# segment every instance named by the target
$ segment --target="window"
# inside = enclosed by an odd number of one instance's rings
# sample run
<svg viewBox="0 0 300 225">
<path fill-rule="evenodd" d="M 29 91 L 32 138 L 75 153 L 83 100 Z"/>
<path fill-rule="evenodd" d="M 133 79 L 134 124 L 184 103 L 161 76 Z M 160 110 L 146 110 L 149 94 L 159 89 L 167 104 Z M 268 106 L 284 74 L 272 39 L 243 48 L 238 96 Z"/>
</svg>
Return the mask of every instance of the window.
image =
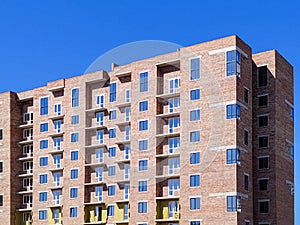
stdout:
<svg viewBox="0 0 300 225">
<path fill-rule="evenodd" d="M 190 187 L 196 187 L 200 186 L 200 175 L 190 175 Z"/>
<path fill-rule="evenodd" d="M 72 125 L 79 124 L 79 115 L 75 115 L 71 117 L 71 121 Z"/>
<path fill-rule="evenodd" d="M 236 50 L 234 50 L 226 52 L 226 60 L 227 70 L 226 75 L 229 76 L 234 76 L 232 75 L 240 76 L 241 68 L 241 56 L 240 52 Z"/>
<path fill-rule="evenodd" d="M 192 221 L 191 220 L 190 225 L 200 225 L 200 221 Z"/>
<path fill-rule="evenodd" d="M 148 140 L 140 140 L 139 143 L 139 150 L 141 151 L 148 150 Z"/>
<path fill-rule="evenodd" d="M 71 169 L 71 179 L 78 179 L 78 169 Z"/>
<path fill-rule="evenodd" d="M 95 176 L 98 180 L 100 182 L 104 181 L 103 180 L 103 171 L 104 171 L 103 167 L 99 167 L 95 168 Z"/>
<path fill-rule="evenodd" d="M 102 112 L 98 113 L 96 113 L 96 121 L 100 126 L 104 126 L 104 113 Z"/>
<path fill-rule="evenodd" d="M 143 101 L 139 103 L 139 111 L 147 111 L 148 109 L 148 101 Z"/>
<path fill-rule="evenodd" d="M 174 98 L 170 98 L 168 102 L 169 108 L 169 113 L 173 113 L 175 109 L 180 107 L 180 98 L 178 97 Z"/>
<path fill-rule="evenodd" d="M 240 163 L 240 150 L 238 149 L 227 149 L 226 152 L 226 164 L 235 164 Z"/>
<path fill-rule="evenodd" d="M 3 206 L 3 195 L 0 195 L 0 206 Z"/>
<path fill-rule="evenodd" d="M 129 198 L 130 189 L 130 185 L 129 184 L 125 184 L 124 187 L 124 200 L 128 200 Z"/>
<path fill-rule="evenodd" d="M 263 87 L 268 85 L 268 71 L 267 66 L 262 66 L 258 68 L 258 87 Z"/>
<path fill-rule="evenodd" d="M 249 221 L 245 221 L 245 225 L 250 225 L 250 222 Z"/>
<path fill-rule="evenodd" d="M 227 105 L 226 108 L 226 115 L 227 115 L 226 117 L 227 119 L 240 118 L 240 106 L 237 104 L 230 104 L 232 105 Z"/>
<path fill-rule="evenodd" d="M 79 136 L 79 134 L 77 133 L 72 133 L 71 136 L 71 142 L 78 142 Z"/>
<path fill-rule="evenodd" d="M 294 146 L 292 146 L 294 145 L 290 146 L 290 157 L 293 161 L 294 159 Z"/>
<path fill-rule="evenodd" d="M 190 153 L 190 164 L 200 164 L 200 152 L 193 152 L 195 153 Z"/>
<path fill-rule="evenodd" d="M 114 206 L 113 205 L 109 205 L 108 208 L 108 216 L 112 217 L 113 215 L 114 217 Z"/>
<path fill-rule="evenodd" d="M 102 202 L 103 200 L 103 187 L 101 186 L 97 186 L 99 187 L 95 187 L 95 196 L 98 200 L 98 202 Z"/>
<path fill-rule="evenodd" d="M 96 97 L 96 105 L 100 107 L 100 108 L 104 108 L 105 102 L 105 96 L 104 95 L 100 95 Z"/>
<path fill-rule="evenodd" d="M 249 138 L 249 132 L 246 130 L 244 130 L 244 145 L 248 146 Z"/>
<path fill-rule="evenodd" d="M 259 213 L 264 214 L 269 213 L 269 200 L 259 200 Z"/>
<path fill-rule="evenodd" d="M 290 115 L 291 120 L 294 121 L 294 108 L 291 108 Z"/>
<path fill-rule="evenodd" d="M 98 149 L 96 149 L 95 152 L 95 157 L 98 161 L 98 162 L 102 163 L 100 162 L 104 162 L 104 149 L 102 148 Z"/>
<path fill-rule="evenodd" d="M 41 174 L 39 177 L 39 182 L 40 184 L 44 184 L 48 183 L 48 175 L 46 174 Z"/>
<path fill-rule="evenodd" d="M 116 138 L 116 128 L 112 128 L 110 129 L 109 130 L 109 138 Z"/>
<path fill-rule="evenodd" d="M 117 92 L 116 88 L 117 90 L 116 83 L 112 83 L 109 85 L 110 89 L 110 94 L 109 98 L 110 102 L 115 102 L 116 100 L 116 92 Z"/>
<path fill-rule="evenodd" d="M 40 157 L 40 166 L 47 166 L 48 164 L 48 157 Z"/>
<path fill-rule="evenodd" d="M 96 133 L 96 140 L 99 141 L 100 144 L 103 144 L 104 142 L 104 131 L 102 130 L 97 130 Z"/>
<path fill-rule="evenodd" d="M 125 148 L 124 155 L 124 159 L 127 159 L 125 160 L 130 159 L 130 145 L 125 145 L 124 150 Z"/>
<path fill-rule="evenodd" d="M 29 129 L 25 129 L 23 132 L 23 137 L 28 140 L 33 140 L 33 129 L 31 128 Z"/>
<path fill-rule="evenodd" d="M 47 192 L 40 192 L 39 195 L 39 201 L 42 202 L 46 202 L 47 200 Z"/>
<path fill-rule="evenodd" d="M 190 111 L 190 121 L 196 121 L 200 120 L 200 109 L 196 109 L 198 110 L 194 110 Z"/>
<path fill-rule="evenodd" d="M 196 59 L 191 59 L 190 62 L 190 78 L 191 80 L 195 80 L 200 78 L 200 58 L 194 58 Z"/>
<path fill-rule="evenodd" d="M 172 78 L 174 79 L 170 79 L 169 82 L 169 93 L 174 93 L 176 89 L 177 90 L 180 86 L 180 78 Z"/>
<path fill-rule="evenodd" d="M 115 185 L 110 185 L 112 186 L 108 186 L 108 196 L 114 196 L 115 195 L 115 191 L 116 189 Z"/>
<path fill-rule="evenodd" d="M 126 107 L 125 110 L 125 121 L 128 122 L 130 121 L 131 117 L 131 108 L 130 107 Z"/>
<path fill-rule="evenodd" d="M 269 143 L 269 137 L 267 136 L 260 136 L 259 139 L 259 148 L 264 148 L 268 147 Z"/>
<path fill-rule="evenodd" d="M 73 161 L 78 160 L 78 151 L 77 150 L 75 151 L 71 151 L 71 160 Z"/>
<path fill-rule="evenodd" d="M 176 118 L 172 118 L 168 119 L 169 128 L 168 132 L 169 130 L 169 133 L 173 133 L 175 128 L 179 128 L 180 126 L 180 118 L 178 117 L 174 117 Z"/>
<path fill-rule="evenodd" d="M 54 147 L 56 150 L 61 150 L 61 146 L 62 138 L 60 137 L 55 138 L 53 139 Z"/>
<path fill-rule="evenodd" d="M 129 179 L 130 171 L 130 164 L 124 164 L 124 179 L 127 180 Z"/>
<path fill-rule="evenodd" d="M 246 88 L 244 88 L 244 102 L 247 103 L 249 102 L 249 90 Z"/>
<path fill-rule="evenodd" d="M 148 120 L 142 120 L 144 121 L 139 121 L 139 131 L 149 130 L 148 129 Z"/>
<path fill-rule="evenodd" d="M 258 117 L 259 127 L 267 127 L 268 125 L 269 116 L 267 115 L 261 115 L 259 116 Z"/>
<path fill-rule="evenodd" d="M 148 90 L 148 72 L 143 72 L 145 73 L 140 73 L 140 92 L 147 92 Z"/>
<path fill-rule="evenodd" d="M 24 113 L 23 118 L 24 123 L 33 123 L 33 113 Z"/>
<path fill-rule="evenodd" d="M 79 105 L 79 88 L 74 88 L 76 89 L 72 89 L 72 107 L 78 107 Z"/>
<path fill-rule="evenodd" d="M 147 213 L 147 207 L 148 203 L 146 202 L 138 202 L 138 213 Z"/>
<path fill-rule="evenodd" d="M 139 171 L 143 171 L 148 170 L 148 160 L 140 160 L 139 163 Z"/>
<path fill-rule="evenodd" d="M 174 196 L 176 190 L 177 192 L 180 188 L 180 183 L 179 179 L 169 179 L 168 182 L 168 190 L 169 188 L 168 195 L 170 196 Z"/>
<path fill-rule="evenodd" d="M 142 181 L 139 181 L 138 188 L 139 192 L 147 192 L 148 190 L 148 181 L 146 180 Z"/>
<path fill-rule="evenodd" d="M 168 139 L 169 153 L 171 154 L 175 152 L 175 150 L 179 148 L 180 146 L 180 138 L 178 137 L 173 137 L 175 138 L 170 138 Z"/>
<path fill-rule="evenodd" d="M 262 96 L 258 96 L 259 104 L 260 107 L 267 106 L 268 104 L 268 95 L 260 95 Z"/>
<path fill-rule="evenodd" d="M 0 173 L 3 173 L 3 161 L 0 161 Z"/>
<path fill-rule="evenodd" d="M 70 217 L 75 218 L 73 217 L 77 217 L 78 213 L 78 208 L 76 207 L 71 207 L 70 210 Z"/>
<path fill-rule="evenodd" d="M 190 198 L 190 210 L 199 210 L 200 208 L 200 197 L 192 197 L 194 198 Z"/>
<path fill-rule="evenodd" d="M 235 212 L 239 210 L 240 210 L 240 198 L 237 196 L 227 196 L 227 212 Z"/>
<path fill-rule="evenodd" d="M 70 188 L 70 198 L 77 198 L 78 196 L 78 188 Z"/>
<path fill-rule="evenodd" d="M 116 118 L 116 110 L 113 110 L 109 111 L 109 120 L 115 120 Z"/>
<path fill-rule="evenodd" d="M 200 89 L 194 89 L 196 90 L 191 90 L 190 93 L 190 100 L 196 100 L 200 99 Z"/>
<path fill-rule="evenodd" d="M 58 103 L 54 105 L 54 113 L 58 116 L 60 116 L 62 112 L 62 105 L 59 103 Z"/>
<path fill-rule="evenodd" d="M 193 131 L 191 132 L 190 133 L 190 142 L 200 142 L 200 131 Z"/>
<path fill-rule="evenodd" d="M 249 191 L 249 175 L 248 174 L 244 174 L 244 187 L 245 191 Z"/>
<path fill-rule="evenodd" d="M 0 129 L 0 140 L 3 140 L 3 129 Z"/>
<path fill-rule="evenodd" d="M 131 91 L 132 90 L 129 89 L 125 90 L 125 102 L 127 102 L 127 103 L 131 102 Z"/>
<path fill-rule="evenodd" d="M 168 174 L 174 174 L 175 171 L 173 170 L 180 168 L 180 160 L 177 156 L 177 158 L 169 158 L 168 161 L 168 168 L 169 166 Z"/>
<path fill-rule="evenodd" d="M 39 210 L 39 220 L 47 220 L 47 210 Z"/>
<path fill-rule="evenodd" d="M 261 157 L 258 159 L 259 163 L 259 169 L 268 169 L 269 167 L 269 157 L 267 156 L 263 156 L 265 157 Z"/>
<path fill-rule="evenodd" d="M 259 184 L 259 190 L 262 191 L 268 191 L 269 179 L 267 178 L 263 178 L 265 179 L 260 179 L 258 180 Z"/>
<path fill-rule="evenodd" d="M 109 166 L 108 171 L 108 176 L 115 176 L 116 174 L 116 166 Z"/>
<path fill-rule="evenodd" d="M 48 123 L 44 123 L 40 124 L 40 132 L 44 132 L 48 131 Z"/>
<path fill-rule="evenodd" d="M 48 113 L 48 97 L 43 97 L 45 98 L 41 98 L 40 101 L 40 115 L 47 115 Z"/>
<path fill-rule="evenodd" d="M 111 147 L 108 149 L 109 153 L 109 157 L 116 157 L 116 147 Z"/>
<path fill-rule="evenodd" d="M 130 126 L 125 126 L 125 140 L 130 140 Z"/>
</svg>

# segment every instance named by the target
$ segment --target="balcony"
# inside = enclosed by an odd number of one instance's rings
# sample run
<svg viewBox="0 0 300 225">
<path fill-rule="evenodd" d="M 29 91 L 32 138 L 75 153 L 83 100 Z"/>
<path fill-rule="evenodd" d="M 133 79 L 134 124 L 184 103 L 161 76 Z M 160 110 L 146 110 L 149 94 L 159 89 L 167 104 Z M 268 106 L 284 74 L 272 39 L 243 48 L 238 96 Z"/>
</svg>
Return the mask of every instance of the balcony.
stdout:
<svg viewBox="0 0 300 225">
<path fill-rule="evenodd" d="M 19 125 L 19 127 L 20 129 L 33 128 L 33 120 L 32 122 L 28 122 L 21 125 Z"/>
<path fill-rule="evenodd" d="M 62 207 L 62 196 L 61 196 L 57 199 L 53 199 L 51 205 L 46 206 L 49 208 L 58 208 Z"/>
<path fill-rule="evenodd" d="M 179 117 L 180 116 L 180 112 L 168 112 L 170 113 L 159 114 L 155 116 L 158 118 L 166 119 L 174 117 Z"/>
<path fill-rule="evenodd" d="M 86 113 L 91 114 L 99 112 L 103 112 L 108 110 L 107 109 L 106 107 L 95 107 L 97 108 L 93 108 L 85 110 Z"/>
<path fill-rule="evenodd" d="M 129 101 L 130 102 L 119 103 L 121 104 L 116 104 L 116 107 L 120 108 L 124 108 L 129 107 L 131 106 L 131 102 Z"/>
<path fill-rule="evenodd" d="M 33 136 L 29 136 L 29 137 L 24 138 L 24 140 L 20 141 L 19 144 L 21 145 L 32 144 L 33 142 Z"/>
<path fill-rule="evenodd" d="M 32 168 L 30 169 L 25 170 L 27 171 L 22 171 L 19 175 L 18 173 L 18 177 L 26 177 L 33 176 L 33 169 Z"/>
<path fill-rule="evenodd" d="M 32 211 L 32 203 L 25 203 L 27 204 L 23 204 L 22 207 L 17 210 L 17 211 L 21 212 Z"/>
<path fill-rule="evenodd" d="M 63 120 L 65 116 L 64 114 L 56 114 L 49 116 L 49 119 L 54 121 L 55 120 Z"/>
<path fill-rule="evenodd" d="M 27 154 L 27 155 L 23 157 L 18 159 L 20 161 L 32 161 L 33 159 L 33 154 Z"/>
<path fill-rule="evenodd" d="M 106 148 L 106 144 L 104 143 L 97 143 L 99 144 L 95 143 L 95 145 L 93 142 L 93 144 L 85 146 L 86 149 L 91 149 L 102 148 Z"/>
<path fill-rule="evenodd" d="M 178 222 L 179 222 L 180 218 L 179 206 L 179 202 L 176 200 L 172 201 L 168 201 L 168 200 L 166 201 L 159 201 L 157 202 L 157 206 L 156 213 L 157 211 L 157 216 L 155 221 L 158 223 Z"/>
<path fill-rule="evenodd" d="M 101 203 L 90 205 L 86 205 L 86 202 L 85 205 L 85 212 L 86 218 L 84 223 L 82 224 L 106 224 L 107 222 L 107 208 L 105 204 Z"/>
<path fill-rule="evenodd" d="M 87 127 L 84 129 L 88 131 L 99 130 L 107 130 L 107 126 L 98 124 L 95 126 Z"/>
<path fill-rule="evenodd" d="M 180 136 L 180 132 L 174 132 L 172 133 L 165 133 L 157 134 L 156 137 L 159 138 L 164 138 L 179 137 Z"/>
<path fill-rule="evenodd" d="M 175 152 L 175 153 L 160 154 L 158 154 L 154 157 L 164 159 L 166 158 L 179 157 L 180 155 L 180 153 L 179 152 Z"/>
<path fill-rule="evenodd" d="M 59 132 L 50 133 L 48 136 L 53 138 L 58 137 L 60 137 L 64 135 L 64 132 L 61 131 Z"/>
</svg>

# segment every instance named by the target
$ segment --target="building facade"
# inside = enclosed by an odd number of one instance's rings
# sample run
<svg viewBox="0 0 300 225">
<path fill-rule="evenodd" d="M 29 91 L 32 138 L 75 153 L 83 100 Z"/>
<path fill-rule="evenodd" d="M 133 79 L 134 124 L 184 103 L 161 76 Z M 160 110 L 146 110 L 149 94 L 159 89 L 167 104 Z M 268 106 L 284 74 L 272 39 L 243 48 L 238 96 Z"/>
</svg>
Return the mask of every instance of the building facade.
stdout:
<svg viewBox="0 0 300 225">
<path fill-rule="evenodd" d="M 88 224 L 176 225 L 180 224 L 193 225 L 217 224 L 232 225 L 294 225 L 294 148 L 293 67 L 275 50 L 252 55 L 252 49 L 236 35 L 224 38 L 179 49 L 175 52 L 118 66 L 113 64 L 111 72 L 100 71 L 66 79 L 50 82 L 45 86 L 19 93 L 8 92 L 0 94 L 0 224 L 28 225 L 65 224 L 69 225 Z"/>
</svg>

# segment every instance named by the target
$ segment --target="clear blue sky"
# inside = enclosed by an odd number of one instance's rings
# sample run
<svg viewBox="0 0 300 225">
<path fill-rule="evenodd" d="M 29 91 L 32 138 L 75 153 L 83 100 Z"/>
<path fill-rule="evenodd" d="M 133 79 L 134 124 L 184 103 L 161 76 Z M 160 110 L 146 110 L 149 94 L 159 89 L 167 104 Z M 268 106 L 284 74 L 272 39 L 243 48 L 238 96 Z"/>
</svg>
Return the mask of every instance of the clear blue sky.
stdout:
<svg viewBox="0 0 300 225">
<path fill-rule="evenodd" d="M 298 75 L 300 68 L 300 22 L 300 1 L 278 1 L 274 0 L 252 1 L 224 1 L 174 0 L 170 1 L 162 0 L 140 1 L 91 0 L 87 1 L 47 0 L 40 1 L 28 0 L 0 0 L 0 92 L 11 90 L 20 91 L 43 85 L 48 81 L 68 76 L 82 74 L 95 59 L 107 51 L 125 43 L 142 40 L 161 40 L 173 42 L 183 46 L 189 45 L 233 34 L 237 34 L 251 46 L 254 53 L 271 49 L 276 49 L 294 65 L 295 71 L 295 96 L 296 120 L 295 137 L 299 137 L 300 122 L 298 118 L 300 101 L 300 79 Z M 300 185 L 299 175 L 300 167 L 299 139 L 295 139 L 295 171 L 297 176 L 296 181 L 296 212 L 300 212 L 300 193 L 297 189 Z M 295 223 L 300 224 L 300 214 Z"/>
</svg>

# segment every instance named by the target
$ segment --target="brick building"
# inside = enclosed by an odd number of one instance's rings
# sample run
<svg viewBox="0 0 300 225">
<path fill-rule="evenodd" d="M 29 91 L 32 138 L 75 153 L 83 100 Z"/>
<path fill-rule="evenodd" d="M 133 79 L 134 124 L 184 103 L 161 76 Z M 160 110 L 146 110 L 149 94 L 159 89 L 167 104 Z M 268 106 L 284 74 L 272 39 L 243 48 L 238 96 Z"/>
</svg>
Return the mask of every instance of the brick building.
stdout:
<svg viewBox="0 0 300 225">
<path fill-rule="evenodd" d="M 210 225 L 215 224 L 238 225 L 294 225 L 294 171 L 294 149 L 293 68 L 277 51 L 273 50 L 252 55 L 252 49 L 236 35 L 179 49 L 174 52 L 120 66 L 113 64 L 111 72 L 99 71 L 71 78 L 50 82 L 45 86 L 19 93 L 8 92 L 0 94 L 0 223 L 9 225 L 86 224 L 179 225 Z"/>
</svg>

